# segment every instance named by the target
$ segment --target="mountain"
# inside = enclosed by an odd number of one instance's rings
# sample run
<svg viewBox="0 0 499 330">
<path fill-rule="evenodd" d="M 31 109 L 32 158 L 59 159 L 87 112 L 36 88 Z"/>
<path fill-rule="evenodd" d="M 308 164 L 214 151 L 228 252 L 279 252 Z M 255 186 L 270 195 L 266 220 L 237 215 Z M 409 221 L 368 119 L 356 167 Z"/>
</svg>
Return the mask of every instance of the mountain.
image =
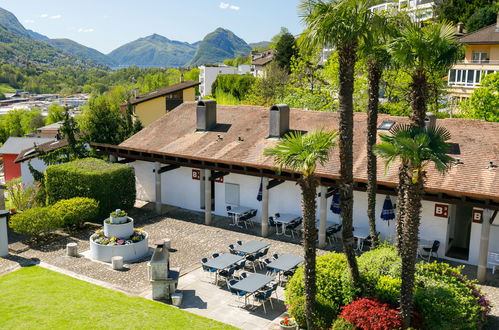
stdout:
<svg viewBox="0 0 499 330">
<path fill-rule="evenodd" d="M 260 47 L 264 49 L 268 47 L 271 43 L 272 42 L 266 41 L 259 41 L 261 42 L 249 43 L 249 45 L 253 50 L 256 47 Z"/>
<path fill-rule="evenodd" d="M 163 67 L 167 66 L 176 67 L 185 66 L 193 57 L 196 52 L 197 47 L 189 43 L 171 40 L 163 36 L 156 34 L 135 40 L 120 47 L 108 54 L 107 56 L 119 66 L 131 66 L 136 65 L 142 67 Z"/>
<path fill-rule="evenodd" d="M 55 48 L 65 51 L 68 53 L 79 56 L 83 58 L 91 61 L 98 64 L 109 66 L 115 65 L 111 58 L 100 52 L 94 49 L 80 44 L 72 40 L 68 39 L 48 39 L 44 40 L 44 41 Z"/>
<path fill-rule="evenodd" d="M 251 52 L 251 47 L 243 40 L 230 31 L 222 28 L 217 28 L 216 30 L 208 34 L 199 44 L 196 54 L 189 64 L 190 66 L 194 66 L 206 64 L 211 64 L 222 63 L 225 59 L 234 58 L 241 55 L 246 55 Z"/>
<path fill-rule="evenodd" d="M 27 29 L 28 33 L 34 38 L 38 40 L 45 41 L 50 39 L 46 36 L 36 32 L 29 29 Z"/>
<path fill-rule="evenodd" d="M 10 31 L 14 32 L 20 35 L 28 38 L 32 38 L 32 36 L 24 27 L 19 21 L 15 15 L 8 11 L 2 8 L 0 8 L 0 25 L 1 25 L 6 29 Z"/>
</svg>

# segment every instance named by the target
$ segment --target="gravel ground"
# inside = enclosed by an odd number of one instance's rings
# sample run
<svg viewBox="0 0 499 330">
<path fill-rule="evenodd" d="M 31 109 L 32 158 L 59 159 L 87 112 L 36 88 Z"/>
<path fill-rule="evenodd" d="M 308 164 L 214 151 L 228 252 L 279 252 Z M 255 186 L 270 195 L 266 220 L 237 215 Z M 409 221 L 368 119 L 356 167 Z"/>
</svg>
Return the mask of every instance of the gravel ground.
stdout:
<svg viewBox="0 0 499 330">
<path fill-rule="evenodd" d="M 190 211 L 172 207 L 164 206 L 162 216 L 156 216 L 152 211 L 152 205 L 140 205 L 129 213 L 135 220 L 136 227 L 143 227 L 149 234 L 151 247 L 154 241 L 165 238 L 171 238 L 173 251 L 170 255 L 171 267 L 180 267 L 182 275 L 198 267 L 200 258 L 210 256 L 215 252 L 226 252 L 228 245 L 239 240 L 245 241 L 254 239 L 263 240 L 271 243 L 269 253 L 287 253 L 299 255 L 303 255 L 303 249 L 298 240 L 285 237 L 272 235 L 264 239 L 259 236 L 259 229 L 241 229 L 229 226 L 230 220 L 225 217 L 213 216 L 213 226 L 204 226 L 204 213 Z M 121 271 L 112 270 L 109 264 L 92 261 L 82 256 L 78 258 L 67 257 L 65 249 L 67 243 L 76 241 L 80 253 L 89 249 L 88 236 L 101 225 L 89 224 L 83 229 L 70 234 L 62 233 L 51 234 L 45 242 L 25 244 L 27 238 L 9 232 L 11 255 L 6 258 L 0 258 L 0 274 L 4 273 L 21 266 L 37 263 L 41 260 L 46 263 L 78 274 L 109 283 L 113 286 L 134 295 L 143 295 L 151 289 L 147 278 L 146 264 L 150 256 L 145 257 L 142 261 L 125 265 L 125 269 Z M 491 301 L 494 307 L 486 329 L 499 329 L 499 271 L 493 276 L 489 270 L 487 282 L 481 288 Z M 476 266 L 465 266 L 463 271 L 469 278 L 476 279 Z M 332 249 L 338 251 L 342 248 L 336 244 Z M 328 252 L 323 250 L 318 250 L 319 256 Z"/>
</svg>

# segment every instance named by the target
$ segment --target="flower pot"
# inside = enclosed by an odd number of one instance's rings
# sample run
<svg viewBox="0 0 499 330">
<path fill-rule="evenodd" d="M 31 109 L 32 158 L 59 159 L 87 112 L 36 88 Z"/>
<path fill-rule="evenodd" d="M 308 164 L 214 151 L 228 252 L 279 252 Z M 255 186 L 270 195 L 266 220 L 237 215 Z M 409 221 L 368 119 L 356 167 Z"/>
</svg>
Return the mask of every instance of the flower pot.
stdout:
<svg viewBox="0 0 499 330">
<path fill-rule="evenodd" d="M 297 324 L 295 323 L 291 325 L 284 325 L 280 324 L 280 329 L 283 330 L 293 330 L 297 329 Z"/>
<path fill-rule="evenodd" d="M 171 295 L 172 303 L 175 306 L 180 306 L 182 302 L 183 294 L 178 292 Z"/>
<path fill-rule="evenodd" d="M 107 223 L 107 221 L 104 221 L 104 235 L 107 237 L 125 238 L 127 239 L 133 234 L 134 228 L 134 222 L 132 218 L 127 218 L 128 222 L 120 223 Z"/>
</svg>

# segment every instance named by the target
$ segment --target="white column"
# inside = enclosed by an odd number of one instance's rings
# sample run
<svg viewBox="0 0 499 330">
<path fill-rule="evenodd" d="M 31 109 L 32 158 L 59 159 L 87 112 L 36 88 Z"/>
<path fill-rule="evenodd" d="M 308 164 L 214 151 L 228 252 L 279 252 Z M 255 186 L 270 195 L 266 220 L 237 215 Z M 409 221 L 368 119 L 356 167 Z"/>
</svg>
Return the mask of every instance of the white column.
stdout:
<svg viewBox="0 0 499 330">
<path fill-rule="evenodd" d="M 206 225 L 210 225 L 212 220 L 211 207 L 212 203 L 211 188 L 211 182 L 210 178 L 212 174 L 212 171 L 206 169 L 204 178 L 205 182 L 205 223 Z"/>
<path fill-rule="evenodd" d="M 326 246 L 326 235 L 327 213 L 327 187 L 322 185 L 320 187 L 320 215 L 319 236 L 319 247 L 321 248 L 325 248 Z"/>
<path fill-rule="evenodd" d="M 490 220 L 492 213 L 492 211 L 488 209 L 484 209 L 483 212 L 481 228 L 481 235 L 479 251 L 479 260 L 477 274 L 477 278 L 479 282 L 483 283 L 486 279 L 487 265 L 488 251 L 489 247 L 490 227 Z"/>
<path fill-rule="evenodd" d="M 0 257 L 5 257 L 9 255 L 8 246 L 7 225 L 7 220 L 9 212 L 10 211 L 4 210 L 0 210 Z"/>
<path fill-rule="evenodd" d="M 269 193 L 268 186 L 269 180 L 267 177 L 263 177 L 262 180 L 262 190 L 261 219 L 261 233 L 262 237 L 267 237 L 268 235 L 268 228 L 269 206 Z"/>
<path fill-rule="evenodd" d="M 161 169 L 161 165 L 159 162 L 155 162 L 155 210 L 157 214 L 161 214 L 162 206 L 162 193 L 161 188 L 162 190 L 161 183 L 161 173 L 159 173 L 160 167 Z"/>
</svg>

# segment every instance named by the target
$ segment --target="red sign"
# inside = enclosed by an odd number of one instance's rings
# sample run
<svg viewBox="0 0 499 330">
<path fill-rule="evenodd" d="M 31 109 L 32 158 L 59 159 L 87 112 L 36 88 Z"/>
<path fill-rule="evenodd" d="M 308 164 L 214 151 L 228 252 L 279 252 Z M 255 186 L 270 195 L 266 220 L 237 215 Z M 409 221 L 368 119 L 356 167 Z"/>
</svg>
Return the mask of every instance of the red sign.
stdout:
<svg viewBox="0 0 499 330">
<path fill-rule="evenodd" d="M 482 223 L 483 217 L 483 210 L 481 210 L 473 209 L 473 214 L 472 221 L 475 223 Z"/>
<path fill-rule="evenodd" d="M 439 217 L 447 218 L 448 216 L 448 205 L 444 204 L 435 204 L 434 216 Z"/>
<path fill-rule="evenodd" d="M 224 177 L 219 177 L 215 179 L 215 182 L 218 183 L 223 183 L 224 181 Z"/>
<path fill-rule="evenodd" d="M 199 169 L 192 169 L 192 179 L 195 180 L 200 180 L 201 178 L 201 173 Z"/>
</svg>

